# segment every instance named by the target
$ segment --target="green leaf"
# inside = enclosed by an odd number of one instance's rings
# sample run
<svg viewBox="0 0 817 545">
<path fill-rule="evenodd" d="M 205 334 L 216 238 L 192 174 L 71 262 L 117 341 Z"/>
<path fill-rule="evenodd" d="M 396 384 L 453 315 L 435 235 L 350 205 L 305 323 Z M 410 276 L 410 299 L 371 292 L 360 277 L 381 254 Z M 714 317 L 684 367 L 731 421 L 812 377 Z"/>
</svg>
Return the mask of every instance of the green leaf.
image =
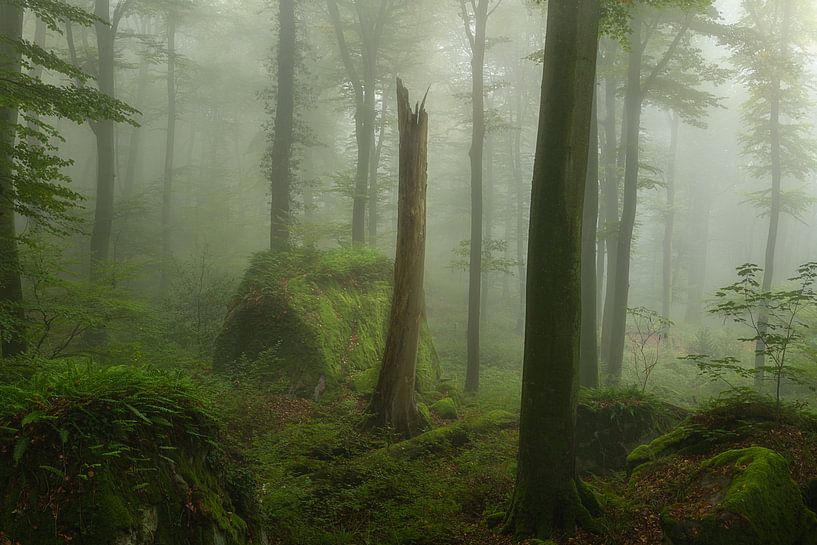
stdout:
<svg viewBox="0 0 817 545">
<path fill-rule="evenodd" d="M 19 463 L 23 456 L 26 451 L 30 441 L 28 437 L 24 436 L 19 439 L 18 440 L 15 445 L 13 453 L 13 459 L 16 466 Z"/>
<path fill-rule="evenodd" d="M 49 472 L 63 479 L 65 478 L 65 473 L 56 468 L 52 466 L 46 465 L 40 465 L 39 468 Z"/>
<path fill-rule="evenodd" d="M 153 422 L 137 409 L 131 405 L 125 402 L 122 403 L 136 416 L 148 424 L 153 424 Z"/>
</svg>

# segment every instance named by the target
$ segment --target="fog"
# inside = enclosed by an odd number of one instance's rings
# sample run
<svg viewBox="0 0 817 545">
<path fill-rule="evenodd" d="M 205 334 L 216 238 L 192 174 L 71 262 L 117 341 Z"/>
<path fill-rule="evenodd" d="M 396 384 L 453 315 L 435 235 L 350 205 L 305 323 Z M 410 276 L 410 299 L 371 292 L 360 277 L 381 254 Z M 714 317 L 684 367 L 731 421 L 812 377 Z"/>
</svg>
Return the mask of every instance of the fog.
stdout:
<svg viewBox="0 0 817 545">
<path fill-rule="evenodd" d="M 511 537 L 567 540 L 584 521 L 557 504 L 566 498 L 603 522 L 605 540 L 590 526 L 570 543 L 667 543 L 693 518 L 727 497 L 722 472 L 710 480 L 715 455 L 728 454 L 730 480 L 756 460 L 793 470 L 756 493 L 790 487 L 798 502 L 773 523 L 817 534 L 817 467 L 813 458 L 817 380 L 817 4 L 805 0 L 0 0 L 0 543 L 86 543 L 160 543 L 510 543 Z M 675 441 L 692 423 L 707 428 L 701 458 L 688 457 Z M 741 510 L 698 520 L 750 520 Z M 90 517 L 98 503 L 114 507 Z"/>
</svg>

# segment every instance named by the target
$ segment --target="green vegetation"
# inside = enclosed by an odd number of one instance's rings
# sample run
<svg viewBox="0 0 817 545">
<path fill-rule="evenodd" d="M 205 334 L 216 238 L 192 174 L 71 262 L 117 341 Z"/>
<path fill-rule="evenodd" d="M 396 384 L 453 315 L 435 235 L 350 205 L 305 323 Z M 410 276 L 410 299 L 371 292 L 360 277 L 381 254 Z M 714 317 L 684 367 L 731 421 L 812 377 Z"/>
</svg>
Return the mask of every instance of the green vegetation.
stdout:
<svg viewBox="0 0 817 545">
<path fill-rule="evenodd" d="M 391 296 L 391 262 L 372 249 L 355 248 L 322 252 L 311 250 L 271 251 L 255 255 L 239 287 L 222 330 L 216 341 L 214 362 L 217 369 L 228 370 L 243 359 L 256 360 L 266 371 L 267 379 L 282 384 L 285 390 L 313 397 L 322 377 L 330 388 L 349 381 L 359 392 L 370 392 L 375 384 L 384 344 L 385 331 Z M 430 336 L 424 326 L 417 362 L 417 382 L 419 391 L 432 391 L 440 375 L 439 363 Z"/>
<path fill-rule="evenodd" d="M 696 513 L 698 497 L 694 496 L 678 508 L 669 507 L 662 514 L 662 523 L 668 536 L 674 543 L 739 545 L 809 545 L 817 542 L 817 516 L 804 506 L 801 491 L 789 475 L 787 461 L 779 454 L 761 446 L 743 449 L 726 451 L 702 463 L 697 482 L 710 497 L 703 499 L 705 507 Z M 694 513 L 691 518 L 685 513 Z"/>
<path fill-rule="evenodd" d="M 218 419 L 214 416 L 211 395 L 181 374 L 138 368 L 118 367 L 102 368 L 63 362 L 18 364 L 15 380 L 4 380 L 0 388 L 0 514 L 0 531 L 10 541 L 30 544 L 69 543 L 81 537 L 83 543 L 100 545 L 151 534 L 158 543 L 191 543 L 205 545 L 219 542 L 236 545 L 247 543 L 252 533 L 247 523 L 254 518 L 254 492 L 251 480 L 245 483 L 229 469 L 234 462 L 223 444 Z"/>
</svg>

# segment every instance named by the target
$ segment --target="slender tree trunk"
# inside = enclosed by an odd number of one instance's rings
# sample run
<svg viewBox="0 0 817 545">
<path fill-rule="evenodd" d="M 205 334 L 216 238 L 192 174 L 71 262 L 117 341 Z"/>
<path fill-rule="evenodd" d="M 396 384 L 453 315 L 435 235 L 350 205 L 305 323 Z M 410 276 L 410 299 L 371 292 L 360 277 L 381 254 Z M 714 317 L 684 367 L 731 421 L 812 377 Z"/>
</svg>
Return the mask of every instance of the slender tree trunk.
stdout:
<svg viewBox="0 0 817 545">
<path fill-rule="evenodd" d="M 13 322 L 0 332 L 0 356 L 11 357 L 24 353 L 27 349 L 24 330 L 25 320 L 21 275 L 15 223 L 12 149 L 15 145 L 18 110 L 9 108 L 0 108 L 0 171 L 0 306 Z M 10 77 L 21 72 L 21 57 L 15 46 L 22 36 L 23 11 L 16 3 L 0 0 L 0 37 L 4 38 L 0 43 L 0 68 Z"/>
<path fill-rule="evenodd" d="M 484 103 L 484 66 L 486 43 L 486 36 L 489 0 L 478 0 L 474 15 L 475 27 L 472 35 L 470 28 L 470 21 L 464 20 L 471 40 L 472 110 L 472 136 L 469 154 L 471 177 L 471 211 L 468 316 L 467 335 L 467 361 L 465 387 L 465 392 L 476 392 L 479 388 L 480 346 L 480 325 L 483 233 L 483 153 L 485 134 Z"/>
<path fill-rule="evenodd" d="M 484 157 L 485 168 L 483 201 L 483 227 L 484 235 L 483 246 L 490 244 L 493 239 L 494 215 L 494 182 L 493 178 L 494 174 L 493 153 L 493 136 L 487 135 L 485 141 L 485 159 Z M 483 273 L 481 281 L 480 320 L 483 325 L 487 322 L 488 302 L 490 289 L 491 273 L 483 262 Z"/>
<path fill-rule="evenodd" d="M 589 140 L 598 40 L 599 0 L 551 0 L 549 3 L 538 139 L 534 167 L 530 224 L 526 328 L 516 485 L 506 527 L 519 538 L 534 537 L 547 540 L 556 531 L 572 532 L 578 524 L 590 523 L 590 515 L 582 502 L 575 464 L 575 428 L 578 391 L 581 317 L 581 261 L 583 205 L 588 163 Z"/>
<path fill-rule="evenodd" d="M 34 44 L 44 49 L 47 35 L 47 27 L 44 21 L 35 15 L 35 29 Z M 41 79 L 45 68 L 40 64 L 36 64 L 30 68 L 29 76 L 36 80 Z M 37 130 L 37 124 L 40 119 L 39 115 L 35 113 L 28 113 L 30 119 L 27 126 L 32 130 Z M 35 146 L 40 145 L 34 136 L 29 136 L 28 141 L 29 145 Z"/>
<path fill-rule="evenodd" d="M 704 184 L 699 182 L 692 194 L 691 211 L 692 215 L 691 222 L 691 236 L 689 245 L 688 268 L 687 305 L 685 315 L 686 322 L 690 324 L 699 324 L 703 315 L 703 303 L 708 253 L 709 227 L 711 200 Z"/>
<path fill-rule="evenodd" d="M 596 389 L 599 385 L 599 370 L 597 324 L 596 312 L 597 306 L 596 260 L 599 201 L 599 169 L 597 104 L 594 96 L 591 122 L 586 185 L 582 224 L 582 245 L 581 338 L 580 385 L 586 387 Z"/>
<path fill-rule="evenodd" d="M 513 138 L 514 190 L 516 229 L 515 234 L 517 269 L 517 275 L 519 287 L 519 309 L 517 315 L 516 331 L 521 335 L 524 330 L 526 278 L 525 230 L 526 224 L 525 218 L 524 183 L 522 172 L 522 154 L 521 147 L 522 137 L 523 98 L 521 90 L 516 97 L 516 113 L 518 126 L 514 131 Z"/>
<path fill-rule="evenodd" d="M 400 144 L 399 154 L 400 168 L 399 180 L 398 227 L 394 279 L 394 289 L 382 368 L 367 412 L 372 415 L 369 424 L 378 427 L 387 427 L 404 437 L 416 434 L 424 424 L 416 406 L 415 391 L 416 359 L 424 305 L 423 290 L 426 226 L 427 146 L 428 118 L 424 108 L 425 100 L 414 113 L 410 104 L 408 91 L 398 78 L 397 85 Z"/>
<path fill-rule="evenodd" d="M 782 83 L 779 77 L 773 80 L 771 92 L 769 126 L 771 170 L 771 203 L 764 263 L 764 272 L 761 288 L 763 292 L 769 292 L 772 288 L 775 269 L 775 259 L 781 213 L 782 182 L 781 135 L 781 126 L 780 122 Z M 783 5 L 783 18 L 781 24 L 781 58 L 787 58 L 789 48 L 788 44 L 792 5 L 790 0 L 781 0 Z M 760 389 L 763 384 L 765 372 L 765 352 L 766 346 L 762 339 L 757 340 L 755 350 L 755 389 Z M 761 313 L 758 319 L 758 328 L 761 338 L 766 335 L 768 327 L 768 315 L 765 309 L 761 309 Z"/>
<path fill-rule="evenodd" d="M 381 105 L 380 118 L 376 145 L 373 139 L 373 149 L 370 161 L 369 184 L 369 214 L 368 229 L 369 245 L 373 247 L 377 245 L 379 210 L 378 204 L 379 196 L 378 173 L 384 142 L 386 125 L 387 107 L 388 102 L 384 94 Z"/>
<path fill-rule="evenodd" d="M 666 319 L 671 321 L 673 292 L 673 247 L 675 216 L 676 176 L 676 167 L 678 143 L 678 135 L 680 124 L 680 119 L 677 113 L 672 113 L 669 157 L 666 180 L 666 204 L 663 249 L 662 278 L 662 315 Z"/>
<path fill-rule="evenodd" d="M 174 167 L 176 120 L 176 41 L 175 37 L 176 29 L 176 15 L 171 7 L 167 17 L 167 102 L 168 106 L 164 172 L 162 199 L 162 265 L 160 283 L 160 294 L 163 298 L 169 292 L 170 275 L 170 269 L 172 258 L 171 236 L 172 194 Z"/>
<path fill-rule="evenodd" d="M 607 365 L 610 361 L 610 349 L 612 334 L 613 304 L 616 277 L 619 225 L 619 183 L 617 121 L 617 96 L 618 78 L 611 72 L 618 46 L 609 38 L 605 42 L 605 83 L 604 87 L 605 99 L 604 144 L 603 154 L 604 168 L 604 184 L 601 191 L 604 221 L 603 226 L 603 239 L 607 262 L 607 270 L 602 317 L 602 327 L 600 359 Z"/>
<path fill-rule="evenodd" d="M 143 140 L 143 134 L 141 126 L 136 126 L 131 129 L 130 134 L 123 192 L 125 197 L 128 198 L 134 195 L 137 183 L 137 178 L 141 168 L 140 162 L 142 159 L 141 155 Z M 145 103 L 148 86 L 149 64 L 145 54 L 140 59 L 136 85 L 135 104 L 137 108 L 143 108 Z M 145 30 L 149 33 L 149 29 Z"/>
<path fill-rule="evenodd" d="M 110 120 L 102 120 L 92 125 L 96 136 L 97 150 L 97 181 L 95 211 L 90 244 L 91 253 L 90 276 L 93 281 L 100 281 L 104 265 L 108 261 L 110 248 L 114 207 L 115 174 L 114 122 Z M 98 54 L 98 86 L 100 91 L 111 98 L 115 98 L 114 75 L 114 30 L 108 22 L 110 18 L 109 0 L 95 0 L 95 15 L 99 19 L 95 24 Z"/>
<path fill-rule="evenodd" d="M 642 21 L 640 14 L 636 11 L 632 18 L 631 46 L 629 56 L 627 89 L 625 99 L 625 137 L 626 155 L 623 203 L 616 256 L 616 266 L 611 323 L 610 351 L 607 372 L 607 383 L 616 384 L 620 381 L 623 362 L 629 288 L 629 279 L 631 248 L 636 216 L 639 166 L 639 141 L 642 101 L 641 72 L 643 49 L 641 45 Z"/>
<path fill-rule="evenodd" d="M 270 173 L 271 201 L 270 218 L 271 222 L 270 235 L 270 248 L 275 249 L 287 248 L 291 241 L 290 227 L 291 223 L 290 203 L 291 199 L 291 161 L 293 142 L 295 95 L 296 25 L 294 0 L 279 0 L 279 40 L 277 56 L 277 90 L 274 134 L 271 154 Z"/>
</svg>

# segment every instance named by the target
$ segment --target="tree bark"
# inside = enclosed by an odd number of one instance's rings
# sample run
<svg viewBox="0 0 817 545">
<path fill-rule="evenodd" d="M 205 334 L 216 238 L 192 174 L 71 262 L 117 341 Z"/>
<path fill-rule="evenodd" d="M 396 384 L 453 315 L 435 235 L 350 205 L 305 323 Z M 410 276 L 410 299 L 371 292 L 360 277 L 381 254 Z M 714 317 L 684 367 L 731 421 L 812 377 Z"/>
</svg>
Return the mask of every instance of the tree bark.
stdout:
<svg viewBox="0 0 817 545">
<path fill-rule="evenodd" d="M 479 0 L 475 5 L 473 33 L 464 3 L 462 5 L 464 23 L 471 47 L 472 103 L 472 136 L 469 154 L 471 179 L 471 206 L 468 315 L 467 334 L 467 354 L 465 392 L 476 392 L 479 388 L 480 346 L 480 325 L 483 233 L 483 154 L 485 134 L 484 101 L 484 67 L 489 0 Z"/>
<path fill-rule="evenodd" d="M 176 15 L 172 7 L 167 15 L 167 98 L 168 102 L 167 125 L 163 188 L 162 195 L 162 265 L 160 283 L 160 294 L 163 298 L 169 292 L 170 275 L 170 267 L 172 259 L 171 237 L 172 193 L 174 170 L 176 120 L 176 42 L 175 38 L 176 28 Z"/>
<path fill-rule="evenodd" d="M 691 209 L 692 213 L 690 245 L 688 268 L 687 305 L 685 315 L 686 322 L 692 324 L 700 324 L 703 314 L 703 302 L 706 277 L 709 236 L 709 225 L 711 201 L 705 183 L 698 182 L 697 186 L 692 193 Z"/>
<path fill-rule="evenodd" d="M 527 310 L 516 486 L 507 521 L 507 529 L 519 538 L 534 537 L 547 540 L 556 531 L 572 532 L 579 524 L 590 524 L 590 515 L 582 503 L 575 465 L 575 425 L 579 378 L 579 354 L 581 311 L 581 256 L 583 204 L 587 173 L 590 127 L 597 52 L 600 9 L 598 0 L 551 0 L 549 4 L 538 138 L 534 165 L 528 258 Z"/>
<path fill-rule="evenodd" d="M 271 203 L 270 214 L 270 249 L 281 249 L 289 247 L 291 240 L 290 228 L 291 222 L 290 204 L 291 200 L 291 160 L 293 143 L 295 95 L 296 31 L 296 24 L 294 0 L 279 0 L 279 39 L 277 55 L 277 89 L 274 134 L 271 153 L 270 170 Z"/>
<path fill-rule="evenodd" d="M 426 224 L 427 156 L 428 117 L 424 108 L 425 100 L 412 112 L 408 91 L 398 78 L 397 87 L 400 146 L 399 150 L 398 227 L 394 276 L 394 289 L 383 361 L 377 384 L 369 405 L 370 425 L 379 428 L 388 428 L 402 437 L 413 436 L 425 425 L 416 407 L 415 390 L 416 359 L 424 305 L 423 294 Z"/>
<path fill-rule="evenodd" d="M 494 178 L 493 138 L 491 134 L 486 134 L 484 150 L 483 219 L 483 246 L 492 242 L 494 235 L 494 224 L 495 220 L 494 209 Z M 492 277 L 490 267 L 483 264 L 483 272 L 481 282 L 480 313 L 480 319 L 483 326 L 487 321 L 488 303 Z"/>
<path fill-rule="evenodd" d="M 675 203 L 676 189 L 675 185 L 678 142 L 678 135 L 680 124 L 680 118 L 677 113 L 672 113 L 670 143 L 666 182 L 666 203 L 664 232 L 662 274 L 662 316 L 667 320 L 671 320 L 673 297 L 673 247 L 675 216 Z"/>
<path fill-rule="evenodd" d="M 126 199 L 134 195 L 136 187 L 137 177 L 141 171 L 140 165 L 143 140 L 143 134 L 141 125 L 132 127 L 130 134 L 123 192 Z M 135 102 L 136 108 L 143 108 L 148 87 L 149 63 L 145 54 L 140 59 L 136 85 Z M 149 25 L 144 25 L 143 31 L 148 35 L 150 32 Z"/>
<path fill-rule="evenodd" d="M 0 304 L 13 322 L 4 330 L 0 330 L 0 356 L 9 357 L 19 355 L 27 350 L 24 327 L 25 319 L 20 265 L 15 222 L 12 149 L 15 144 L 18 110 L 9 108 L 0 108 L 0 190 Z M 10 76 L 21 71 L 21 58 L 15 44 L 22 38 L 23 10 L 13 2 L 0 1 L 0 35 L 5 39 L 0 41 L 0 68 Z"/>
<path fill-rule="evenodd" d="M 781 136 L 781 121 L 780 123 L 782 83 L 778 75 L 772 81 L 771 89 L 769 127 L 771 170 L 771 201 L 768 230 L 764 262 L 764 272 L 761 287 L 762 292 L 768 292 L 772 289 L 775 267 L 775 258 L 781 213 L 782 181 Z M 780 29 L 782 58 L 787 58 L 789 46 L 788 44 L 792 5 L 790 0 L 781 0 L 783 4 L 783 16 Z M 755 375 L 754 380 L 756 389 L 761 389 L 763 384 L 765 372 L 765 352 L 766 346 L 762 339 L 757 340 L 755 350 Z M 761 337 L 765 336 L 768 328 L 768 314 L 765 309 L 761 309 L 761 313 L 758 319 L 758 331 Z"/>
<path fill-rule="evenodd" d="M 91 253 L 90 274 L 92 281 L 100 281 L 105 264 L 108 260 L 110 248 L 114 206 L 115 174 L 114 120 L 105 119 L 91 124 L 96 136 L 97 150 L 97 181 L 95 211 L 90 244 Z M 95 25 L 98 53 L 98 74 L 97 79 L 99 91 L 110 97 L 115 98 L 114 73 L 114 43 L 115 31 L 109 23 L 111 19 L 109 0 L 95 0 L 95 14 L 98 19 Z"/>
<path fill-rule="evenodd" d="M 381 105 L 380 118 L 376 143 L 372 141 L 372 151 L 370 159 L 369 186 L 369 198 L 368 231 L 369 245 L 373 247 L 377 246 L 379 211 L 378 201 L 379 197 L 378 172 L 384 143 L 386 124 L 387 106 L 388 102 L 384 94 Z"/>
<path fill-rule="evenodd" d="M 611 311 L 611 333 L 607 366 L 607 383 L 614 385 L 619 383 L 622 369 L 626 328 L 631 248 L 636 215 L 640 153 L 639 147 L 642 101 L 641 69 L 643 55 L 642 36 L 642 18 L 636 9 L 631 21 L 631 44 L 628 62 L 627 88 L 625 98 L 625 150 L 626 154 L 623 203 L 617 243 L 615 279 Z"/>
<path fill-rule="evenodd" d="M 600 358 L 607 365 L 610 361 L 610 349 L 612 334 L 612 326 L 617 260 L 619 224 L 619 183 L 617 121 L 617 96 L 618 77 L 614 75 L 612 69 L 618 46 L 613 40 L 607 39 L 605 45 L 605 95 L 604 147 L 603 151 L 604 171 L 604 184 L 602 188 L 603 214 L 604 218 L 603 237 L 607 262 L 607 270 L 602 317 L 602 329 Z"/>
<path fill-rule="evenodd" d="M 594 96 L 591 122 L 587 172 L 582 224 L 582 248 L 581 331 L 580 368 L 580 383 L 582 387 L 595 388 L 599 387 L 599 372 L 597 322 L 596 311 L 597 307 L 596 276 L 597 232 L 599 205 L 599 166 L 597 104 Z"/>
</svg>

